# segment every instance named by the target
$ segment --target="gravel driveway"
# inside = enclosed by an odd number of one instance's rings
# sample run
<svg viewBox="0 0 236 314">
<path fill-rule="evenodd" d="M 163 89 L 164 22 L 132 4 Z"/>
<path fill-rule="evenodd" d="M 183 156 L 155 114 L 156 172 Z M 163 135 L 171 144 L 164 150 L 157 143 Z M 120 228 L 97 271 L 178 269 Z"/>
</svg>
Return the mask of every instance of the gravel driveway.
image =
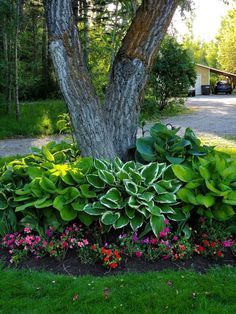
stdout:
<svg viewBox="0 0 236 314">
<path fill-rule="evenodd" d="M 169 123 L 177 127 L 179 126 L 183 128 L 182 133 L 186 127 L 191 127 L 198 135 L 207 137 L 212 135 L 215 137 L 236 136 L 236 95 L 212 95 L 210 96 L 200 96 L 189 98 L 186 105 L 193 110 L 193 113 L 174 117 L 162 120 L 161 122 L 165 124 Z M 20 139 L 0 140 L 0 157 L 19 154 L 22 155 L 29 153 L 31 146 L 40 147 L 49 141 L 54 140 L 61 140 L 64 136 L 51 136 L 53 137 L 37 138 L 26 138 Z M 148 128 L 152 125 L 148 124 Z"/>
</svg>

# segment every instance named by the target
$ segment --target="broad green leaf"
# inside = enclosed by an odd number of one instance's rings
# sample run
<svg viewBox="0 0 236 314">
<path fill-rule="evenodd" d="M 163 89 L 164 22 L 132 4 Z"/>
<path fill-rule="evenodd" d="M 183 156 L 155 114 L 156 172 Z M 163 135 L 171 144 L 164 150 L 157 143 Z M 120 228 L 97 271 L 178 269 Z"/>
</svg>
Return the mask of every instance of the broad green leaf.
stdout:
<svg viewBox="0 0 236 314">
<path fill-rule="evenodd" d="M 54 156 L 53 156 L 46 146 L 43 146 L 42 149 L 42 151 L 46 159 L 51 162 L 54 162 L 55 160 Z"/>
<path fill-rule="evenodd" d="M 126 215 L 131 219 L 133 219 L 135 216 L 135 208 L 130 207 L 127 205 L 126 204 L 125 211 Z"/>
<path fill-rule="evenodd" d="M 160 216 L 161 212 L 161 208 L 157 206 L 153 205 L 155 206 L 149 206 L 151 207 L 147 208 L 149 212 L 153 215 L 158 216 Z"/>
<path fill-rule="evenodd" d="M 156 196 L 155 199 L 156 202 L 163 203 L 171 204 L 176 202 L 176 195 L 172 193 L 167 193 L 165 194 L 161 194 Z"/>
<path fill-rule="evenodd" d="M 87 204 L 86 207 L 85 205 L 83 210 L 85 210 L 83 211 L 90 215 L 95 216 L 100 216 L 104 214 L 102 213 L 106 212 L 106 209 L 104 207 L 100 209 L 93 206 L 93 204 Z"/>
<path fill-rule="evenodd" d="M 80 193 L 78 189 L 74 187 L 69 187 L 64 189 L 59 192 L 58 193 L 64 196 L 65 200 L 66 200 L 66 204 L 70 203 L 76 199 L 80 196 Z"/>
<path fill-rule="evenodd" d="M 212 212 L 214 216 L 215 219 L 222 221 L 224 221 L 235 215 L 235 213 L 232 207 L 232 206 L 225 204 L 219 204 Z"/>
<path fill-rule="evenodd" d="M 106 211 L 102 216 L 101 218 L 101 222 L 105 225 L 112 225 L 119 219 L 120 215 L 120 213 L 110 211 Z"/>
<path fill-rule="evenodd" d="M 180 164 L 185 161 L 185 158 L 181 157 L 178 157 L 166 156 L 166 159 L 172 164 Z"/>
<path fill-rule="evenodd" d="M 133 231 L 134 229 L 134 231 L 140 228 L 142 225 L 144 221 L 144 219 L 143 215 L 135 213 L 137 214 L 135 216 L 132 220 L 131 218 L 130 224 Z"/>
<path fill-rule="evenodd" d="M 138 187 L 135 183 L 130 180 L 126 180 L 122 181 L 124 182 L 125 189 L 128 194 L 134 196 L 136 196 L 138 192 Z"/>
<path fill-rule="evenodd" d="M 157 138 L 165 136 L 170 137 L 176 135 L 180 129 L 180 128 L 169 129 L 167 126 L 161 123 L 157 123 L 150 128 L 150 133 L 152 137 Z"/>
<path fill-rule="evenodd" d="M 91 225 L 91 224 L 94 220 L 93 216 L 88 214 L 84 212 L 78 212 L 78 217 L 81 222 L 85 225 L 87 226 Z"/>
<path fill-rule="evenodd" d="M 147 202 L 150 202 L 153 198 L 155 194 L 156 193 L 148 192 L 144 192 L 143 194 L 139 194 L 138 193 L 137 198 L 143 200 Z"/>
<path fill-rule="evenodd" d="M 99 159 L 95 159 L 94 162 L 94 167 L 98 170 L 108 170 L 108 167 L 106 162 Z"/>
<path fill-rule="evenodd" d="M 177 165 L 172 165 L 172 169 L 176 177 L 180 180 L 184 182 L 188 182 L 194 179 L 195 179 L 195 175 L 192 169 L 183 165 L 181 165 L 175 164 Z"/>
<path fill-rule="evenodd" d="M 34 207 L 34 202 L 29 202 L 31 203 L 27 203 L 23 205 L 19 206 L 16 207 L 15 212 L 23 211 L 27 208 L 30 207 Z"/>
<path fill-rule="evenodd" d="M 110 185 L 113 185 L 115 182 L 115 178 L 111 172 L 104 170 L 98 170 L 98 174 L 101 180 Z"/>
<path fill-rule="evenodd" d="M 209 180 L 211 176 L 211 175 L 207 168 L 202 166 L 199 166 L 199 170 L 200 174 L 205 180 Z"/>
<path fill-rule="evenodd" d="M 43 172 L 43 169 L 39 167 L 34 166 L 36 167 L 34 167 L 32 166 L 27 168 L 27 173 L 31 179 L 33 179 L 37 177 L 41 177 Z"/>
<path fill-rule="evenodd" d="M 190 189 L 194 189 L 201 186 L 204 182 L 204 179 L 200 178 L 202 179 L 198 179 L 192 180 L 193 181 L 187 183 L 185 186 L 186 188 Z"/>
<path fill-rule="evenodd" d="M 174 209 L 168 205 L 166 204 L 160 204 L 160 206 L 159 206 L 161 210 L 161 213 L 164 214 L 175 213 Z"/>
<path fill-rule="evenodd" d="M 44 198 L 42 199 L 40 199 L 35 202 L 34 205 L 36 208 L 45 208 L 49 207 L 53 205 L 53 203 L 52 199 L 48 199 Z"/>
<path fill-rule="evenodd" d="M 102 197 L 105 198 L 108 200 L 117 204 L 119 204 L 123 201 L 122 200 L 121 194 L 117 188 L 111 188 L 111 189 L 107 191 L 107 193 Z"/>
<path fill-rule="evenodd" d="M 180 188 L 178 192 L 177 193 L 177 197 L 184 202 L 189 203 L 196 205 L 199 204 L 196 202 L 195 195 L 192 190 L 190 190 L 186 188 Z"/>
<path fill-rule="evenodd" d="M 129 219 L 125 214 L 121 214 L 121 215 L 115 223 L 114 226 L 115 229 L 123 228 L 124 227 L 129 223 Z"/>
<path fill-rule="evenodd" d="M 40 181 L 39 182 L 40 185 L 43 190 L 50 193 L 55 193 L 56 189 L 57 189 L 55 184 L 49 179 L 46 177 L 42 177 Z"/>
<path fill-rule="evenodd" d="M 79 161 L 76 165 L 82 173 L 86 174 L 87 173 L 93 168 L 93 164 L 94 164 L 92 157 L 84 157 L 79 160 Z"/>
<path fill-rule="evenodd" d="M 216 169 L 220 175 L 223 172 L 226 167 L 226 163 L 224 159 L 218 154 L 215 154 L 215 161 Z"/>
<path fill-rule="evenodd" d="M 165 217 L 163 215 L 155 216 L 157 215 L 152 215 L 150 219 L 150 222 L 152 230 L 155 236 L 158 237 L 161 230 L 162 231 L 163 231 L 165 227 L 164 221 Z"/>
<path fill-rule="evenodd" d="M 139 184 L 140 184 L 141 181 L 143 181 L 143 177 L 136 171 L 132 169 L 130 169 L 129 172 L 129 176 L 134 183 Z"/>
<path fill-rule="evenodd" d="M 91 186 L 87 184 L 84 184 L 80 186 L 81 193 L 83 197 L 88 198 L 92 198 L 96 197 L 96 192 L 90 190 Z"/>
<path fill-rule="evenodd" d="M 176 209 L 175 211 L 176 212 L 172 214 L 168 214 L 167 216 L 170 220 L 177 221 L 184 221 L 188 218 L 187 217 L 186 215 L 188 215 L 184 213 L 180 210 Z"/>
<path fill-rule="evenodd" d="M 220 190 L 219 190 L 214 186 L 215 182 L 213 180 L 209 181 L 206 180 L 205 182 L 208 189 L 213 192 L 218 196 L 223 196 L 228 194 L 228 191 L 224 191 L 224 192 Z"/>
<path fill-rule="evenodd" d="M 159 164 L 157 163 L 151 163 L 149 164 L 143 167 L 143 168 L 141 172 L 142 177 L 144 178 L 144 182 L 146 185 L 150 185 L 151 184 L 157 179 L 157 175 L 159 174 Z"/>
<path fill-rule="evenodd" d="M 212 195 L 208 193 L 208 194 L 205 195 L 205 196 L 201 194 L 199 194 L 196 196 L 196 200 L 199 205 L 203 205 L 207 208 L 208 208 L 214 205 L 215 203 L 215 199 L 213 195 L 212 197 Z"/>
<path fill-rule="evenodd" d="M 60 195 L 56 196 L 56 197 L 53 202 L 53 207 L 59 210 L 60 212 L 62 209 L 65 205 L 66 201 L 64 196 L 63 195 Z"/>
<path fill-rule="evenodd" d="M 65 221 L 69 221 L 74 220 L 77 216 L 77 212 L 68 204 L 66 205 L 64 205 L 62 209 L 60 211 L 61 218 Z"/>
<path fill-rule="evenodd" d="M 146 137 L 144 138 L 138 138 L 136 142 L 136 147 L 138 152 L 145 161 L 150 162 L 155 161 L 156 159 L 156 154 L 153 148 L 155 141 L 152 137 Z"/>
<path fill-rule="evenodd" d="M 87 199 L 79 199 L 75 202 L 71 203 L 71 207 L 72 206 L 74 210 L 79 211 L 83 211 L 85 206 L 86 206 L 87 202 L 88 202 Z"/>
<path fill-rule="evenodd" d="M 105 185 L 104 181 L 100 179 L 100 177 L 96 174 L 91 174 L 87 175 L 87 178 L 88 182 L 96 188 L 101 189 L 105 187 Z"/>
<path fill-rule="evenodd" d="M 84 182 L 85 175 L 83 174 L 79 168 L 73 168 L 69 170 L 68 173 L 69 175 L 70 173 L 70 175 L 76 183 L 80 184 Z"/>
<path fill-rule="evenodd" d="M 125 171 L 121 169 L 120 171 L 116 173 L 116 177 L 121 181 L 126 180 L 124 179 L 129 179 L 129 174 Z"/>
<path fill-rule="evenodd" d="M 121 208 L 122 205 L 120 204 L 107 199 L 106 198 L 105 196 L 102 196 L 100 199 L 101 204 L 110 209 L 117 209 Z"/>
</svg>

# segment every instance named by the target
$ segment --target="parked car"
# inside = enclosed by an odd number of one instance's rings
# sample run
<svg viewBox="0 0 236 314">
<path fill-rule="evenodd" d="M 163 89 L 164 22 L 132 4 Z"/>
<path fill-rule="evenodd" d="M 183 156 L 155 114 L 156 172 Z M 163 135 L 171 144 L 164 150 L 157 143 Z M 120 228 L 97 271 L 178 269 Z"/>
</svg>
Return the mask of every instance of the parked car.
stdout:
<svg viewBox="0 0 236 314">
<path fill-rule="evenodd" d="M 188 96 L 190 97 L 194 97 L 195 95 L 195 87 L 190 86 L 188 90 Z"/>
<path fill-rule="evenodd" d="M 214 91 L 215 94 L 222 93 L 228 94 L 232 94 L 232 89 L 231 85 L 226 82 L 219 81 L 215 86 Z"/>
</svg>

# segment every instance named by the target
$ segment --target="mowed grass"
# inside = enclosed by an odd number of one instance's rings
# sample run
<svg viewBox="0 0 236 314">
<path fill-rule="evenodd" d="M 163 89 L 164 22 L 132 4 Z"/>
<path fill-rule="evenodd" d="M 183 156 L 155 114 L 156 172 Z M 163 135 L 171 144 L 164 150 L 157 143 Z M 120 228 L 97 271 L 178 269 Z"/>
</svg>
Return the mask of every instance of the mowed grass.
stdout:
<svg viewBox="0 0 236 314">
<path fill-rule="evenodd" d="M 1 290 L 0 299 L 0 313 L 8 314 L 25 313 L 66 313 L 95 314 L 118 313 L 122 314 L 137 313 L 148 313 L 152 314 L 167 313 L 206 313 L 223 314 L 236 313 L 236 268 L 225 267 L 213 269 L 205 274 L 201 274 L 191 271 L 168 271 L 152 273 L 138 274 L 132 273 L 124 275 L 101 277 L 84 276 L 79 277 L 56 275 L 48 273 L 21 271 L 2 269 L 0 285 Z M 108 292 L 108 297 L 105 299 L 104 292 L 105 287 Z"/>
<path fill-rule="evenodd" d="M 58 132 L 56 125 L 57 120 L 59 115 L 67 112 L 66 106 L 63 100 L 43 100 L 45 101 L 26 102 L 20 104 L 21 112 L 21 117 L 20 121 L 16 121 L 15 114 L 5 114 L 1 108 L 0 113 L 0 139 L 11 138 L 21 136 L 28 137 L 48 135 L 54 134 Z"/>
</svg>

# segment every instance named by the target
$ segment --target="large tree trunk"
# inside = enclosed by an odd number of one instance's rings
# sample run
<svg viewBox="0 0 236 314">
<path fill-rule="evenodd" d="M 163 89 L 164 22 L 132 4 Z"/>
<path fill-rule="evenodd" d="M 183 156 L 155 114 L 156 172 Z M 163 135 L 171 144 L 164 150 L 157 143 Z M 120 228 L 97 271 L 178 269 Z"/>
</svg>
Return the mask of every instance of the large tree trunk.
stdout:
<svg viewBox="0 0 236 314">
<path fill-rule="evenodd" d="M 117 155 L 123 159 L 127 159 L 127 149 L 135 144 L 140 107 L 140 102 L 150 69 L 161 42 L 178 4 L 179 0 L 143 0 L 142 4 L 137 11 L 134 19 L 124 39 L 121 47 L 114 61 L 105 100 L 105 105 L 101 105 L 91 82 L 84 60 L 80 41 L 73 17 L 71 1 L 63 0 L 46 0 L 45 5 L 49 34 L 51 54 L 61 89 L 63 93 L 71 115 L 77 141 L 83 155 L 90 155 L 95 157 L 112 159 Z"/>
</svg>

